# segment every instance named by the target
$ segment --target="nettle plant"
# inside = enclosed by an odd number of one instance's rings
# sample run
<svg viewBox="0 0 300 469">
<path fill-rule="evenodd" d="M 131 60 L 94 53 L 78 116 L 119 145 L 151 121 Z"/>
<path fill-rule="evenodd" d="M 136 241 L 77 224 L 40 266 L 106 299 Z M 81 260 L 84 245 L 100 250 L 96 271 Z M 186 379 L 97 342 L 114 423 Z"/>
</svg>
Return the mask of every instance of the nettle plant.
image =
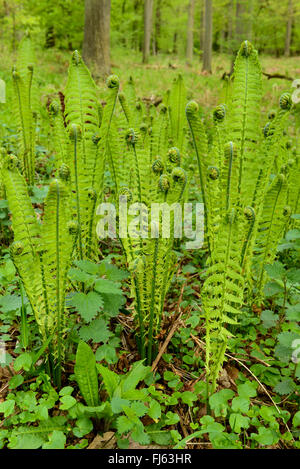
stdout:
<svg viewBox="0 0 300 469">
<path fill-rule="evenodd" d="M 206 279 L 203 286 L 202 295 L 203 311 L 206 321 L 206 361 L 207 381 L 210 392 L 215 390 L 219 372 L 224 360 L 227 344 L 242 311 L 243 302 L 246 292 L 250 301 L 261 302 L 263 298 L 263 291 L 266 280 L 265 265 L 273 262 L 278 244 L 289 221 L 292 208 L 287 204 L 293 200 L 293 210 L 299 210 L 295 201 L 295 194 L 298 190 L 294 175 L 295 170 L 299 173 L 299 161 L 290 158 L 284 133 L 292 103 L 290 93 L 281 95 L 278 112 L 270 114 L 270 120 L 261 133 L 261 121 L 262 75 L 257 53 L 250 42 L 244 41 L 241 46 L 235 62 L 230 102 L 215 109 L 213 116 L 214 122 L 213 143 L 209 148 L 205 128 L 198 112 L 198 105 L 194 102 L 187 103 L 186 114 L 198 162 L 201 191 L 205 209 L 206 230 L 209 249 L 209 260 Z"/>
</svg>

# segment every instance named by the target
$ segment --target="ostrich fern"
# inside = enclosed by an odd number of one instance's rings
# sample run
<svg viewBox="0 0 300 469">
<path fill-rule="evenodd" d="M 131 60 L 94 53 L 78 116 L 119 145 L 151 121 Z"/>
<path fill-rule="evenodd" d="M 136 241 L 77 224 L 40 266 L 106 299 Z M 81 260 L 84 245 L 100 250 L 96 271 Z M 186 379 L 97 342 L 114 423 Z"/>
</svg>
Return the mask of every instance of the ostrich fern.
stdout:
<svg viewBox="0 0 300 469">
<path fill-rule="evenodd" d="M 180 150 L 176 147 L 169 147 L 169 142 L 176 143 L 180 140 L 182 148 L 184 143 L 182 117 L 178 120 L 176 129 L 172 127 L 170 116 L 173 102 L 182 106 L 184 95 L 182 79 L 179 79 L 179 86 L 176 80 L 173 89 L 175 96 L 167 106 L 163 103 L 158 113 L 152 113 L 150 118 L 143 104 L 136 101 L 132 80 L 129 84 L 129 91 L 119 94 L 119 106 L 116 110 L 111 127 L 110 139 L 107 150 L 107 158 L 115 189 L 116 204 L 123 198 L 131 204 L 138 203 L 141 209 L 141 230 L 132 230 L 122 235 L 121 231 L 122 227 L 118 226 L 118 234 L 131 275 L 131 285 L 134 298 L 137 321 L 137 329 L 138 343 L 141 356 L 151 363 L 155 353 L 154 338 L 158 335 L 165 299 L 175 267 L 173 248 L 174 238 L 174 211 L 170 213 L 171 236 L 167 238 L 162 236 L 162 219 L 155 220 L 151 218 L 146 221 L 142 211 L 149 213 L 152 204 L 166 203 L 170 205 L 182 202 L 187 179 L 185 171 L 180 167 Z M 129 213 L 127 221 L 128 225 L 135 219 L 134 215 Z M 157 233 L 153 238 L 150 232 L 151 228 Z M 175 92 L 180 85 L 180 94 Z"/>
<path fill-rule="evenodd" d="M 246 40 L 241 46 L 235 62 L 232 88 L 229 102 L 216 108 L 213 115 L 214 126 L 212 146 L 208 147 L 205 129 L 196 102 L 190 102 L 185 110 L 198 163 L 200 188 L 205 208 L 205 220 L 209 251 L 208 269 L 202 292 L 203 311 L 206 319 L 206 366 L 208 389 L 212 393 L 216 387 L 218 375 L 223 363 L 228 339 L 232 334 L 232 325 L 237 324 L 241 313 L 246 289 L 250 290 L 252 298 L 261 294 L 265 280 L 264 265 L 269 262 L 273 262 L 277 245 L 282 235 L 289 210 L 285 209 L 287 198 L 287 178 L 279 173 L 271 184 L 270 176 L 287 164 L 288 153 L 283 142 L 283 132 L 291 106 L 291 99 L 288 93 L 282 95 L 278 112 L 262 133 L 260 123 L 262 86 L 261 71 L 256 50 Z M 252 272 L 253 262 L 256 266 L 256 273 Z"/>
<path fill-rule="evenodd" d="M 71 221 L 69 207 L 71 194 L 68 188 L 62 180 L 56 179 L 51 182 L 45 204 L 45 210 L 43 224 L 39 224 L 30 200 L 25 179 L 19 172 L 17 168 L 17 158 L 9 155 L 4 162 L 2 169 L 2 175 L 5 186 L 7 198 L 12 216 L 12 226 L 14 234 L 14 242 L 11 247 L 11 256 L 24 286 L 44 343 L 51 337 L 49 344 L 49 362 L 52 368 L 52 373 L 56 383 L 60 385 L 62 364 L 64 353 L 64 346 L 63 342 L 66 318 L 65 309 L 65 299 L 67 272 L 70 264 L 74 242 L 77 232 L 77 224 Z"/>
</svg>

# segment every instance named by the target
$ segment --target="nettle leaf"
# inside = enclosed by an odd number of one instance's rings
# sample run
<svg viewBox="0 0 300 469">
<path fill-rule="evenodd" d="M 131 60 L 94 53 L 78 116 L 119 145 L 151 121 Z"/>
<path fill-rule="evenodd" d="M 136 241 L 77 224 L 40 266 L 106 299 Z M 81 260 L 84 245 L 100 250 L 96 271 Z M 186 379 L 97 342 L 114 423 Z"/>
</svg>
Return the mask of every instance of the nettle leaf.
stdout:
<svg viewBox="0 0 300 469">
<path fill-rule="evenodd" d="M 76 361 L 74 369 L 75 377 L 82 395 L 86 402 L 88 406 L 97 406 L 99 403 L 98 384 L 98 380 L 95 357 L 90 347 L 86 343 L 81 341 L 79 343 L 76 355 Z"/>
<path fill-rule="evenodd" d="M 71 280 L 78 282 L 85 283 L 85 285 L 90 286 L 95 282 L 96 278 L 95 276 L 91 276 L 91 275 L 79 269 L 75 268 L 71 268 L 68 272 L 68 276 L 69 276 Z"/>
<path fill-rule="evenodd" d="M 268 273 L 269 277 L 276 280 L 280 280 L 284 279 L 285 276 L 286 278 L 286 273 L 287 273 L 282 263 L 281 263 L 277 261 L 270 265 L 266 265 L 265 268 L 266 272 Z"/>
<path fill-rule="evenodd" d="M 103 308 L 103 301 L 102 296 L 95 292 L 90 292 L 86 294 L 84 293 L 75 293 L 72 297 L 70 301 L 70 305 L 76 308 L 81 317 L 87 322 L 89 322 L 96 317 L 97 313 Z"/>
<path fill-rule="evenodd" d="M 300 303 L 298 303 L 294 305 L 287 305 L 286 312 L 286 316 L 287 320 L 292 321 L 300 322 Z"/>
<path fill-rule="evenodd" d="M 89 274 L 94 275 L 98 274 L 99 272 L 99 265 L 92 262 L 93 261 L 85 260 L 78 260 L 74 261 L 74 264 L 83 271 Z"/>
<path fill-rule="evenodd" d="M 274 327 L 279 319 L 279 315 L 270 310 L 264 310 L 261 314 L 261 319 L 263 323 L 263 326 L 267 329 Z"/>
<path fill-rule="evenodd" d="M 134 427 L 135 423 L 130 420 L 129 419 L 129 418 L 125 416 L 121 416 L 117 418 L 116 424 L 117 430 L 119 434 L 126 434 Z"/>
<path fill-rule="evenodd" d="M 103 301 L 103 311 L 109 315 L 110 317 L 114 317 L 118 315 L 120 308 L 126 303 L 126 299 L 123 294 L 118 294 L 114 295 L 103 293 L 101 293 L 101 294 Z"/>
<path fill-rule="evenodd" d="M 276 282 L 274 281 L 267 283 L 264 288 L 264 293 L 266 297 L 271 297 L 284 292 L 284 287 Z"/>
<path fill-rule="evenodd" d="M 281 395 L 285 395 L 290 394 L 294 392 L 296 388 L 296 384 L 295 383 L 291 378 L 286 378 L 288 379 L 285 379 L 276 384 L 275 388 L 274 386 L 274 391 L 279 394 Z"/>
<path fill-rule="evenodd" d="M 124 294 L 120 287 L 121 286 L 120 284 L 107 279 L 101 278 L 96 281 L 94 286 L 95 290 L 99 292 L 100 293 L 104 293 L 112 295 L 120 295 Z"/>
<path fill-rule="evenodd" d="M 124 280 L 128 278 L 129 274 L 127 271 L 120 269 L 115 265 L 108 262 L 104 260 L 100 265 L 98 271 L 100 275 L 105 275 L 109 280 L 114 281 L 120 281 Z"/>
<path fill-rule="evenodd" d="M 91 340 L 95 343 L 99 343 L 101 342 L 106 343 L 113 334 L 108 330 L 107 321 L 101 318 L 93 320 L 88 326 L 82 326 L 79 331 L 79 335 L 82 340 L 86 342 Z"/>
<path fill-rule="evenodd" d="M 287 278 L 290 283 L 294 285 L 300 283 L 300 269 L 294 268 L 292 269 L 290 269 L 287 273 Z"/>
</svg>

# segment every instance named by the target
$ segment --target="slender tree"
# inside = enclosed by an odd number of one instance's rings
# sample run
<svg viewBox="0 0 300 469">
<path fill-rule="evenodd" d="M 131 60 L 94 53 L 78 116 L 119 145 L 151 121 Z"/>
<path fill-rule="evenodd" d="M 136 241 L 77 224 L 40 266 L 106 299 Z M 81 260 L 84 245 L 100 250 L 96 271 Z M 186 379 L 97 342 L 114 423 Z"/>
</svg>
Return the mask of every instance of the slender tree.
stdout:
<svg viewBox="0 0 300 469">
<path fill-rule="evenodd" d="M 287 21 L 286 26 L 285 45 L 285 56 L 290 56 L 291 37 L 292 33 L 293 13 L 293 0 L 289 0 L 288 7 Z"/>
<path fill-rule="evenodd" d="M 213 11 L 212 0 L 205 0 L 204 23 L 204 36 L 203 59 L 203 65 L 202 70 L 211 73 L 212 48 L 212 15 Z"/>
<path fill-rule="evenodd" d="M 110 72 L 110 16 L 111 4 L 110 0 L 85 0 L 85 21 L 84 30 L 83 53 L 83 57 L 87 64 L 94 67 L 95 76 L 107 76 Z"/>
<path fill-rule="evenodd" d="M 152 20 L 153 4 L 153 0 L 144 0 L 144 35 L 143 56 L 143 63 L 148 63 L 150 52 L 151 35 L 152 29 Z"/>
<path fill-rule="evenodd" d="M 187 63 L 191 63 L 193 59 L 194 36 L 194 18 L 195 4 L 195 0 L 189 0 L 188 10 L 188 14 L 187 35 L 187 42 L 186 55 Z"/>
</svg>

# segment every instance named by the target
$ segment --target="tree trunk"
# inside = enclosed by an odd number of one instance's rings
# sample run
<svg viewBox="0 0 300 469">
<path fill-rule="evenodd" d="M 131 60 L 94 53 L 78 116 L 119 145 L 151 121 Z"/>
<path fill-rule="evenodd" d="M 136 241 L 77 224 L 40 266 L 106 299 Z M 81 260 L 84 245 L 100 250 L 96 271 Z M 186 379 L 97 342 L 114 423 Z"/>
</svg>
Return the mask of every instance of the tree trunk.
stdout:
<svg viewBox="0 0 300 469">
<path fill-rule="evenodd" d="M 194 39 L 193 41 L 194 33 L 194 16 L 195 4 L 195 0 L 189 0 L 188 13 L 187 35 L 187 44 L 186 55 L 187 63 L 191 63 L 193 59 L 193 55 Z"/>
<path fill-rule="evenodd" d="M 85 21 L 84 30 L 83 53 L 83 57 L 86 63 L 90 66 L 94 66 L 94 71 L 96 76 L 107 76 L 110 72 L 110 12 L 111 4 L 110 0 L 85 0 Z"/>
<path fill-rule="evenodd" d="M 253 23 L 253 11 L 254 9 L 253 0 L 249 0 L 248 3 L 248 7 L 247 30 L 247 35 L 246 39 L 250 41 L 252 41 Z"/>
<path fill-rule="evenodd" d="M 143 57 L 143 63 L 148 63 L 150 52 L 151 35 L 152 29 L 152 18 L 153 4 L 153 0 L 144 0 L 144 36 Z"/>
<path fill-rule="evenodd" d="M 292 31 L 293 13 L 293 4 L 292 0 L 289 0 L 288 9 L 288 18 L 286 26 L 285 48 L 285 56 L 288 57 L 290 56 L 291 36 Z"/>
<path fill-rule="evenodd" d="M 204 23 L 204 34 L 203 57 L 203 65 L 202 70 L 211 73 L 212 46 L 212 0 L 205 0 Z"/>
<path fill-rule="evenodd" d="M 248 38 L 244 38 L 245 31 L 245 27 L 244 9 L 244 5 L 242 1 L 238 1 L 236 5 L 236 33 L 235 35 L 236 45 L 235 49 L 238 50 L 242 42 Z"/>
<path fill-rule="evenodd" d="M 160 49 L 159 43 L 160 39 L 161 31 L 161 8 L 162 0 L 158 0 L 157 2 L 156 11 L 155 30 L 155 47 L 156 53 L 158 53 Z"/>
</svg>

